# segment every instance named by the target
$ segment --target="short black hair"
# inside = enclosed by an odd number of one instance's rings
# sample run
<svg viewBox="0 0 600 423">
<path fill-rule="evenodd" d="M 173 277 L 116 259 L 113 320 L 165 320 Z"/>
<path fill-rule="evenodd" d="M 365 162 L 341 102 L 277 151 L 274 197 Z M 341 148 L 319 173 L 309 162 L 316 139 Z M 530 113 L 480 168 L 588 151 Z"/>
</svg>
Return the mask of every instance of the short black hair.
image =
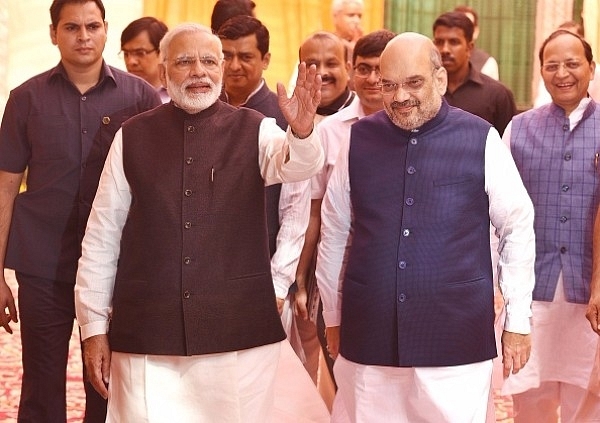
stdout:
<svg viewBox="0 0 600 423">
<path fill-rule="evenodd" d="M 438 26 L 442 26 L 450 28 L 458 28 L 462 29 L 465 36 L 467 42 L 471 42 L 473 40 L 474 26 L 473 22 L 462 12 L 448 12 L 439 16 L 435 21 L 433 25 L 433 29 L 434 33 Z"/>
<path fill-rule="evenodd" d="M 145 30 L 148 33 L 149 41 L 158 52 L 160 42 L 168 30 L 167 24 L 153 17 L 147 16 L 132 21 L 122 32 L 120 40 L 121 44 L 121 47 L 136 37 Z"/>
<path fill-rule="evenodd" d="M 105 20 L 105 8 L 103 4 L 102 0 L 54 0 L 51 5 L 49 11 L 50 9 L 51 22 L 54 29 L 56 29 L 60 18 L 60 14 L 64 6 L 68 4 L 84 4 L 88 2 L 93 2 L 97 5 L 100 10 L 103 21 Z"/>
<path fill-rule="evenodd" d="M 358 56 L 365 57 L 379 57 L 389 41 L 395 37 L 395 33 L 386 29 L 381 29 L 365 35 L 358 39 L 354 47 L 352 61 L 353 65 L 354 65 Z"/>
<path fill-rule="evenodd" d="M 211 30 L 216 34 L 221 26 L 229 19 L 232 17 L 240 15 L 254 16 L 255 3 L 251 0 L 217 0 L 213 8 L 211 19 Z"/>
<path fill-rule="evenodd" d="M 251 16 L 242 15 L 238 15 L 227 20 L 219 29 L 217 33 L 220 39 L 235 40 L 239 39 L 239 38 L 255 34 L 257 42 L 257 47 L 263 58 L 269 51 L 269 44 L 270 38 L 268 29 L 263 25 L 261 21 Z"/>
</svg>

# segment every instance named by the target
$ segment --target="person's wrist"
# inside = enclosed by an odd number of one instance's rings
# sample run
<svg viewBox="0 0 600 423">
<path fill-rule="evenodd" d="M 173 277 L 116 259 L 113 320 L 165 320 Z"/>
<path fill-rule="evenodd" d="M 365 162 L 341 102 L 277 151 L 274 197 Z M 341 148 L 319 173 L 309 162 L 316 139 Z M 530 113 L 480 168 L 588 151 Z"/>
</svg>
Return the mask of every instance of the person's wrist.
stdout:
<svg viewBox="0 0 600 423">
<path fill-rule="evenodd" d="M 305 139 L 309 137 L 312 133 L 313 131 L 313 127 L 311 127 L 310 131 L 305 135 L 295 132 L 293 128 L 291 126 L 290 129 L 291 133 L 295 138 L 300 139 Z"/>
</svg>

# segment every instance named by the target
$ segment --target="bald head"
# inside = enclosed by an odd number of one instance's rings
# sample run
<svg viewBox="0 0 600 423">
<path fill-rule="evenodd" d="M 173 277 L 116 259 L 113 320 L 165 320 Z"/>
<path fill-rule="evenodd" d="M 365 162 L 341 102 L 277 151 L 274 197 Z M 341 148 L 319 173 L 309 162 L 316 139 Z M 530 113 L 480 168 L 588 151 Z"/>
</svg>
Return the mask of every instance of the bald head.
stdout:
<svg viewBox="0 0 600 423">
<path fill-rule="evenodd" d="M 438 51 L 431 39 L 421 34 L 412 32 L 406 32 L 396 36 L 388 43 L 381 56 L 381 60 L 382 72 L 384 65 L 396 69 L 406 66 L 419 64 L 419 66 L 428 67 L 432 70 L 442 66 L 441 59 Z"/>
<path fill-rule="evenodd" d="M 411 130 L 419 127 L 436 115 L 442 105 L 442 99 L 447 87 L 447 75 L 445 70 L 442 66 L 439 52 L 431 40 L 422 34 L 407 32 L 394 37 L 387 45 L 381 55 L 380 64 L 383 98 L 385 108 L 391 120 L 398 126 L 404 129 Z"/>
</svg>

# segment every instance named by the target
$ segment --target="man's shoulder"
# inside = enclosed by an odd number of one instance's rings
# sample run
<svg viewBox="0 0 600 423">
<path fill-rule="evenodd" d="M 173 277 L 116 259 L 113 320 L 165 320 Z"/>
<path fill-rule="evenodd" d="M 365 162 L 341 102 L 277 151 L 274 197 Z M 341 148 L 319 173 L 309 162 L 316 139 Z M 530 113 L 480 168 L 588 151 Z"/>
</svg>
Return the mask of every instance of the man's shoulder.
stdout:
<svg viewBox="0 0 600 423">
<path fill-rule="evenodd" d="M 478 80 L 481 85 L 487 90 L 491 92 L 508 93 L 512 96 L 512 91 L 505 85 L 501 82 L 494 79 L 480 72 L 477 72 L 478 76 Z"/>
<path fill-rule="evenodd" d="M 33 76 L 23 82 L 15 88 L 11 90 L 11 93 L 18 94 L 23 92 L 35 90 L 39 95 L 40 90 L 44 90 L 44 87 L 47 86 L 49 81 L 51 77 L 56 71 L 56 67 L 55 67 Z"/>
<path fill-rule="evenodd" d="M 151 92 L 156 92 L 155 88 L 145 80 L 137 76 L 122 70 L 109 65 L 107 65 L 107 68 L 110 69 L 111 74 L 114 79 L 117 86 L 125 86 L 138 87 L 143 90 Z"/>
</svg>

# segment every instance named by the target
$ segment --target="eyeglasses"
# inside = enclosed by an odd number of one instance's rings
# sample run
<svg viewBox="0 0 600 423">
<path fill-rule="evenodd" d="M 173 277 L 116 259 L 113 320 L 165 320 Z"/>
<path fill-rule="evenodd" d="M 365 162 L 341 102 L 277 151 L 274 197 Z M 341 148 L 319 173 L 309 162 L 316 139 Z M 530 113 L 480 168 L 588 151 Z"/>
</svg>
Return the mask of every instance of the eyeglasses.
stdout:
<svg viewBox="0 0 600 423">
<path fill-rule="evenodd" d="M 131 50 L 121 50 L 118 55 L 125 59 L 126 59 L 130 57 L 138 59 L 142 59 L 146 57 L 147 55 L 158 50 L 154 49 L 149 50 L 141 49 L 133 49 Z"/>
<path fill-rule="evenodd" d="M 552 62 L 544 64 L 542 67 L 543 70 L 549 73 L 553 73 L 558 72 L 562 65 L 567 71 L 573 71 L 578 69 L 583 64 L 579 61 L 569 60 L 571 61 L 557 62 Z"/>
<path fill-rule="evenodd" d="M 384 94 L 392 94 L 398 91 L 401 86 L 405 91 L 412 93 L 417 92 L 421 90 L 425 83 L 425 79 L 421 77 L 418 78 L 410 79 L 407 81 L 400 83 L 386 82 L 382 82 L 380 85 L 381 92 Z"/>
<path fill-rule="evenodd" d="M 194 67 L 199 63 L 207 70 L 211 71 L 215 71 L 219 68 L 220 60 L 215 57 L 211 56 L 191 57 L 193 56 L 183 56 L 175 59 L 170 62 L 179 70 L 188 70 Z"/>
<path fill-rule="evenodd" d="M 353 68 L 354 70 L 354 75 L 361 78 L 366 78 L 370 77 L 373 72 L 377 75 L 375 76 L 380 77 L 380 69 L 378 66 L 374 67 L 364 63 L 361 63 Z"/>
<path fill-rule="evenodd" d="M 387 95 L 396 93 L 401 86 L 405 91 L 411 93 L 415 93 L 421 90 L 425 84 L 426 80 L 424 77 L 418 77 L 414 77 L 400 83 L 385 81 L 379 83 L 380 91 L 381 89 L 382 94 Z M 432 74 L 433 75 L 440 68 L 434 68 Z"/>
</svg>

